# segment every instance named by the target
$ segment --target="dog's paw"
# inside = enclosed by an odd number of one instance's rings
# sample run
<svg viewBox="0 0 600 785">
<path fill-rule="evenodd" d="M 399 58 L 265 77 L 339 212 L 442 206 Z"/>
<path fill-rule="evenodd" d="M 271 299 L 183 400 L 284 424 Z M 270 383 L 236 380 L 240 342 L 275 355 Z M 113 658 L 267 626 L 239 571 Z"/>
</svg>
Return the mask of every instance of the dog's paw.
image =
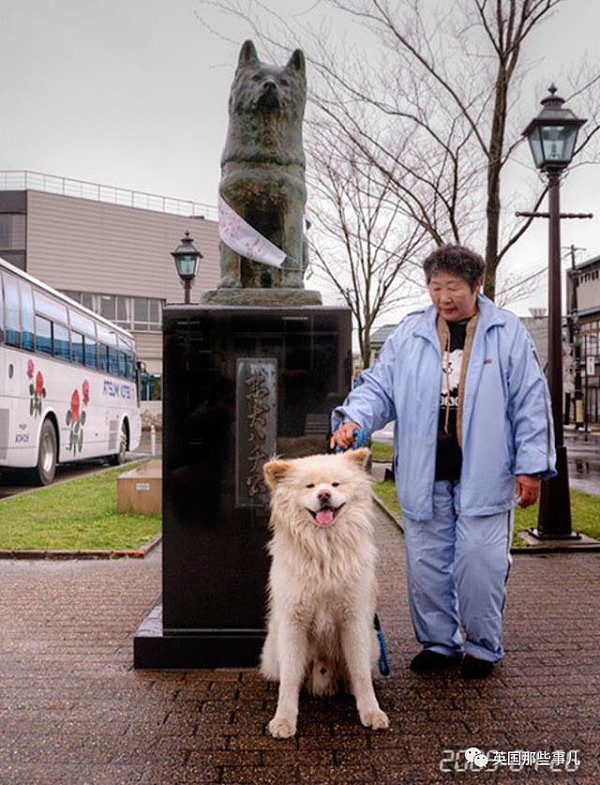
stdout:
<svg viewBox="0 0 600 785">
<path fill-rule="evenodd" d="M 375 730 L 386 729 L 389 727 L 389 720 L 385 712 L 378 708 L 377 709 L 366 711 L 360 714 L 361 724 L 366 727 L 369 727 Z"/>
<path fill-rule="evenodd" d="M 294 720 L 284 717 L 278 717 L 277 715 L 268 723 L 268 728 L 271 735 L 275 738 L 288 738 L 294 736 L 296 732 L 296 723 Z"/>
</svg>

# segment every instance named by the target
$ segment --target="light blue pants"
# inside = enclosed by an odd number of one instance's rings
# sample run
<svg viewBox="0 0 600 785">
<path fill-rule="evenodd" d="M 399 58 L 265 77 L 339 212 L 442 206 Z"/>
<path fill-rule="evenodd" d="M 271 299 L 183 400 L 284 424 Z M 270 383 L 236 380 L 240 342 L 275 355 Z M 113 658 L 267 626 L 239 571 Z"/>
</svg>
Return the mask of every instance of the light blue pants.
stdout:
<svg viewBox="0 0 600 785">
<path fill-rule="evenodd" d="M 458 482 L 441 481 L 434 484 L 433 518 L 423 522 L 403 517 L 405 537 L 409 605 L 413 624 L 417 638 L 424 648 L 446 655 L 460 655 L 463 651 L 480 659 L 497 662 L 503 655 L 502 640 L 502 617 L 506 594 L 506 583 L 512 559 L 510 553 L 513 524 L 513 511 L 478 517 L 462 515 L 455 507 L 461 489 Z"/>
</svg>

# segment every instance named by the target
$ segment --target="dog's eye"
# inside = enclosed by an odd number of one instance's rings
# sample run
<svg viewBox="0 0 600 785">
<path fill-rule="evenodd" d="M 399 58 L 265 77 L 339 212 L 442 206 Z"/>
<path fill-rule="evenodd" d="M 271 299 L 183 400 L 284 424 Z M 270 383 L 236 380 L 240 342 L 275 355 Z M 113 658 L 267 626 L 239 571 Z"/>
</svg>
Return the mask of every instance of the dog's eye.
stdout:
<svg viewBox="0 0 600 785">
<path fill-rule="evenodd" d="M 337 487 L 339 486 L 339 482 L 335 482 L 331 483 L 332 487 Z"/>
<path fill-rule="evenodd" d="M 280 82 L 281 86 L 286 87 L 288 86 L 288 81 L 284 79 L 280 79 Z"/>
<path fill-rule="evenodd" d="M 315 486 L 314 482 L 306 485 L 306 488 L 314 488 Z"/>
</svg>

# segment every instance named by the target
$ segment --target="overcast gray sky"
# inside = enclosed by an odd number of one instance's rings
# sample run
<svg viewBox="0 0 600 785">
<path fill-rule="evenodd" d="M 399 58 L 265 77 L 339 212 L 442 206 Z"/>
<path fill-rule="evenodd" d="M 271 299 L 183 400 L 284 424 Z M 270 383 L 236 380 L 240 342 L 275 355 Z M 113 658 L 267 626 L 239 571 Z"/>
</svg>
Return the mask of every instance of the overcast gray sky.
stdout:
<svg viewBox="0 0 600 785">
<path fill-rule="evenodd" d="M 219 177 L 219 159 L 226 132 L 228 93 L 239 45 L 250 34 L 243 24 L 229 21 L 225 32 L 235 43 L 223 41 L 200 22 L 195 14 L 206 15 L 206 8 L 191 0 L 0 0 L 0 92 L 3 108 L 0 126 L 0 169 L 24 169 L 215 204 Z M 600 62 L 600 3 L 596 0 L 566 0 L 555 19 L 548 21 L 534 42 L 535 72 L 540 95 L 531 95 L 531 117 L 536 114 L 547 85 L 554 79 L 560 88 L 560 75 L 586 51 L 590 60 Z M 587 247 L 586 256 L 600 255 L 600 166 L 572 171 L 562 190 L 563 210 L 596 212 L 596 220 L 563 222 L 563 243 Z M 511 260 L 511 266 L 521 269 L 543 265 L 547 250 L 545 221 Z M 281 0 L 275 4 L 280 13 L 292 19 L 294 14 L 313 7 L 318 14 L 324 6 L 311 0 Z M 585 116 L 585 106 L 571 105 L 574 112 Z M 534 304 L 545 305 L 543 293 L 538 292 Z"/>
</svg>

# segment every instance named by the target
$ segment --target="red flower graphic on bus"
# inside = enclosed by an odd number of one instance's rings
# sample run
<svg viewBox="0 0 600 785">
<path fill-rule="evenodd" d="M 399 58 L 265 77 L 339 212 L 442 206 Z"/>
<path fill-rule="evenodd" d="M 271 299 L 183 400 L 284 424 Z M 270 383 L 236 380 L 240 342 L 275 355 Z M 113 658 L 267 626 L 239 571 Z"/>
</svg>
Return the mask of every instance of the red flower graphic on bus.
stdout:
<svg viewBox="0 0 600 785">
<path fill-rule="evenodd" d="M 80 402 L 79 393 L 76 389 L 71 396 L 70 409 L 71 420 L 76 423 L 79 419 L 80 409 Z"/>
<path fill-rule="evenodd" d="M 30 394 L 30 416 L 37 416 L 42 414 L 42 399 L 46 397 L 46 390 L 44 384 L 43 374 L 39 371 L 36 373 L 35 382 L 33 378 L 35 367 L 32 360 L 28 360 L 27 367 L 27 375 L 30 380 L 29 390 Z"/>
<path fill-rule="evenodd" d="M 83 427 L 86 421 L 86 413 L 85 408 L 90 399 L 89 390 L 89 382 L 87 379 L 82 382 L 82 396 L 76 388 L 71 395 L 70 403 L 70 407 L 66 415 L 66 423 L 70 428 L 70 439 L 68 449 L 73 451 L 74 454 L 82 451 L 84 434 Z"/>
</svg>

